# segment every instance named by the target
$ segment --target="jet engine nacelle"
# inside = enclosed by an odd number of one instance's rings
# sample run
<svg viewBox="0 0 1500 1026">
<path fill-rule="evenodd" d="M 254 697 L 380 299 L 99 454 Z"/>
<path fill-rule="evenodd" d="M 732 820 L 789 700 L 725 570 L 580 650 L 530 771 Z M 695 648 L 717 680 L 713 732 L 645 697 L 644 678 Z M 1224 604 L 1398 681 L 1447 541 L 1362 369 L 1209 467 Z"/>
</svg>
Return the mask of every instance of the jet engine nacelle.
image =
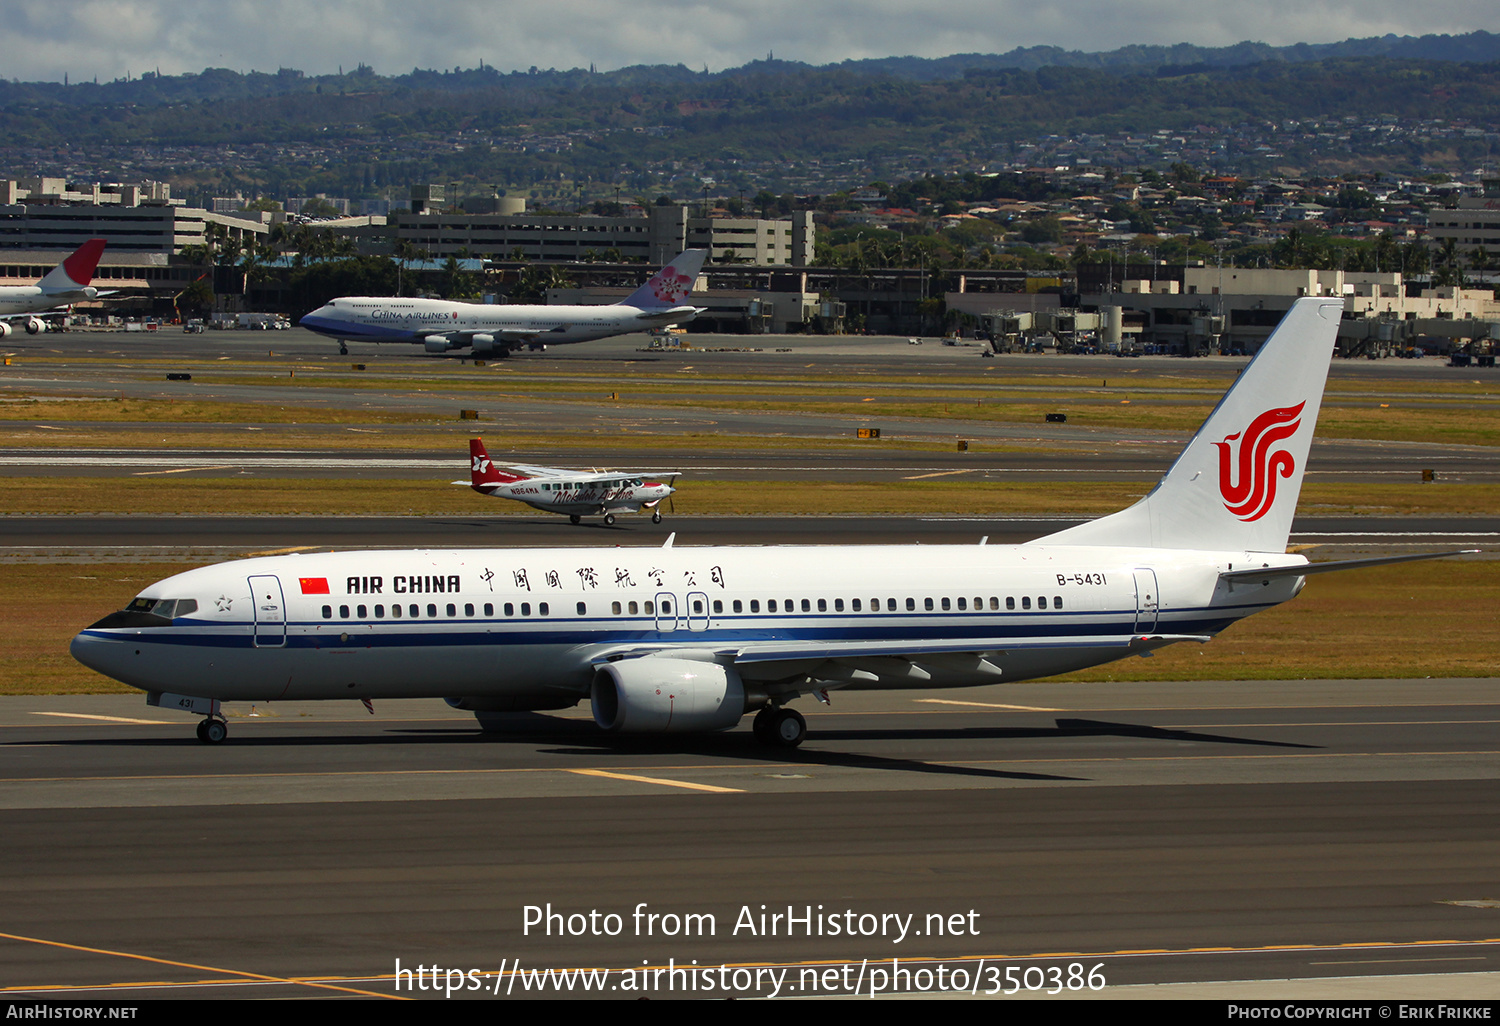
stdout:
<svg viewBox="0 0 1500 1026">
<path fill-rule="evenodd" d="M 25 328 L 28 334 L 35 335 L 46 331 L 46 323 L 40 319 L 32 317 L 26 321 Z"/>
<path fill-rule="evenodd" d="M 462 343 L 453 340 L 445 336 L 433 336 L 425 339 L 424 344 L 427 352 L 433 354 L 441 354 L 460 347 Z"/>
<path fill-rule="evenodd" d="M 6 322 L 0 321 L 0 338 L 4 338 L 9 336 L 12 334 L 13 330 L 10 324 Z"/>
<path fill-rule="evenodd" d="M 708 731 L 730 729 L 738 723 L 746 708 L 744 686 L 738 672 L 716 663 L 677 658 L 649 656 L 600 665 L 592 683 L 591 701 L 594 720 L 604 730 L 625 733 Z"/>
<path fill-rule="evenodd" d="M 495 337 L 491 334 L 475 334 L 471 339 L 474 356 L 489 356 L 494 354 L 497 346 Z"/>
</svg>

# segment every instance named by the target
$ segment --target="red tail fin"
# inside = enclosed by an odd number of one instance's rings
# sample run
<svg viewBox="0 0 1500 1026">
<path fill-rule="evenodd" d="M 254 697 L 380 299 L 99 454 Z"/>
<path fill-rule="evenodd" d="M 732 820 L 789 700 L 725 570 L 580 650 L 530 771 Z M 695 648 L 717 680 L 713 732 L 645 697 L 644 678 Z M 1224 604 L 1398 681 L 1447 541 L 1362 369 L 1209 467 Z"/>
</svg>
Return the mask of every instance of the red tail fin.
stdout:
<svg viewBox="0 0 1500 1026">
<path fill-rule="evenodd" d="M 76 251 L 63 261 L 62 265 L 69 278 L 81 286 L 87 286 L 91 281 L 106 244 L 105 239 L 91 239 L 84 243 Z"/>
<path fill-rule="evenodd" d="M 497 470 L 480 438 L 472 438 L 470 442 L 471 470 L 471 487 L 478 492 L 487 493 L 500 485 L 524 479 L 522 475 L 503 473 Z"/>
</svg>

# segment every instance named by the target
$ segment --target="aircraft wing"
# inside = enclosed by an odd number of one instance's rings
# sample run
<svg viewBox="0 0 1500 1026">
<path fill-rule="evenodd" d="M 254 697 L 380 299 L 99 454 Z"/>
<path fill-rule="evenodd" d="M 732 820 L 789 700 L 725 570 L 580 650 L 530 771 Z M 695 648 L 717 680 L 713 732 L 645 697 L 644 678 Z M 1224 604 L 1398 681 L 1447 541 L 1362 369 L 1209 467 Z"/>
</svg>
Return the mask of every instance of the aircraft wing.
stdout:
<svg viewBox="0 0 1500 1026">
<path fill-rule="evenodd" d="M 551 479 L 556 478 L 564 478 L 581 483 L 624 478 L 645 477 L 671 477 L 682 476 L 681 471 L 647 471 L 623 470 L 583 471 L 533 465 L 507 463 L 498 464 L 534 477 Z"/>
<path fill-rule="evenodd" d="M 1054 648 L 1116 648 L 1146 650 L 1184 641 L 1208 642 L 1210 635 L 1138 634 L 1116 635 L 1009 637 L 978 638 L 938 641 L 927 639 L 872 641 L 804 642 L 757 642 L 723 654 L 732 655 L 736 664 L 744 664 L 815 659 L 832 660 L 857 660 L 863 658 L 894 658 L 918 661 L 924 656 L 997 653 Z"/>
<path fill-rule="evenodd" d="M 471 339 L 477 335 L 486 335 L 502 341 L 513 342 L 525 342 L 544 337 L 546 334 L 565 330 L 561 328 L 518 329 L 514 328 L 492 329 L 445 329 L 441 327 L 431 327 L 413 332 L 417 338 L 430 338 Z"/>
<path fill-rule="evenodd" d="M 816 680 L 850 683 L 879 676 L 866 668 L 873 659 L 899 660 L 914 664 L 954 657 L 971 657 L 977 660 L 1022 651 L 1087 648 L 1120 650 L 1120 654 L 1144 653 L 1179 642 L 1209 642 L 1211 635 L 1159 634 L 1121 634 L 1116 635 L 1001 637 L 944 640 L 920 639 L 877 641 L 771 641 L 712 651 L 714 656 L 746 671 L 746 676 L 771 680 L 782 674 L 806 674 Z M 674 650 L 666 646 L 645 645 L 600 650 L 590 658 L 596 664 L 631 659 L 673 655 Z M 998 682 L 1000 675 L 999 667 L 991 667 Z"/>
<path fill-rule="evenodd" d="M 498 464 L 509 469 L 519 471 L 530 476 L 540 478 L 557 478 L 561 477 L 576 478 L 580 476 L 579 472 L 559 468 L 510 463 Z"/>
</svg>

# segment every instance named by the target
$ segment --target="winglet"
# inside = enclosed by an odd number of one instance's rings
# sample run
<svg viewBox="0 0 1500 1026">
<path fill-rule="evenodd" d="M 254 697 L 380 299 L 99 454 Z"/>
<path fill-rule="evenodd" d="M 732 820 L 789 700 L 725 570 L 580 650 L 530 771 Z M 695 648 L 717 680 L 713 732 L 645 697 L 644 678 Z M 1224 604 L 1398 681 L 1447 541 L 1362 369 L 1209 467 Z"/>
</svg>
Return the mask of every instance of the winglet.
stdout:
<svg viewBox="0 0 1500 1026">
<path fill-rule="evenodd" d="M 483 494 L 488 494 L 501 485 L 525 479 L 523 475 L 519 475 L 500 472 L 495 466 L 480 438 L 471 438 L 470 443 L 471 471 L 470 487 Z"/>
<path fill-rule="evenodd" d="M 690 293 L 707 255 L 706 250 L 686 250 L 659 271 L 645 284 L 636 290 L 619 304 L 644 310 L 663 311 L 680 307 L 683 299 Z"/>
<path fill-rule="evenodd" d="M 38 284 L 44 289 L 70 291 L 88 286 L 93 276 L 106 245 L 106 239 L 96 238 L 88 240 L 40 280 Z"/>
</svg>

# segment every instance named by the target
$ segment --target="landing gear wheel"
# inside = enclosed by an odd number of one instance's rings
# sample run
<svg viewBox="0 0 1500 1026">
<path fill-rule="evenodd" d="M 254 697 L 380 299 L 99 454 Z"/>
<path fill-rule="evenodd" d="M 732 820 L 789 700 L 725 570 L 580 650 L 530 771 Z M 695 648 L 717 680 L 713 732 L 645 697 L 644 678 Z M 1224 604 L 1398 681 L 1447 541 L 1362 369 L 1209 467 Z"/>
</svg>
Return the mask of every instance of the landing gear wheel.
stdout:
<svg viewBox="0 0 1500 1026">
<path fill-rule="evenodd" d="M 661 523 L 662 519 L 662 514 L 658 511 L 653 511 L 652 518 L 652 523 L 657 524 Z"/>
<path fill-rule="evenodd" d="M 772 731 L 775 743 L 785 748 L 796 748 L 804 741 L 807 731 L 805 718 L 794 709 L 781 709 L 773 722 Z"/>
<path fill-rule="evenodd" d="M 570 515 L 570 522 L 575 525 L 579 524 L 581 521 L 581 516 L 574 514 L 576 515 Z"/>
<path fill-rule="evenodd" d="M 341 342 L 339 346 L 339 351 L 340 355 L 348 355 L 349 351 L 347 345 Z"/>
<path fill-rule="evenodd" d="M 797 748 L 806 738 L 806 722 L 803 716 L 795 710 L 787 708 L 775 709 L 768 707 L 758 713 L 753 724 L 753 729 L 758 740 L 769 747 L 786 748 Z"/>
<path fill-rule="evenodd" d="M 227 738 L 227 725 L 224 721 L 215 719 L 205 719 L 198 724 L 197 733 L 199 740 L 207 744 L 220 744 Z"/>
<path fill-rule="evenodd" d="M 604 523 L 609 526 L 613 526 L 615 522 L 615 516 L 612 514 L 606 514 L 604 517 Z"/>
<path fill-rule="evenodd" d="M 771 706 L 764 706 L 758 711 L 753 720 L 752 727 L 753 733 L 757 741 L 764 745 L 769 747 L 775 744 L 772 734 L 772 723 L 778 710 Z"/>
</svg>

